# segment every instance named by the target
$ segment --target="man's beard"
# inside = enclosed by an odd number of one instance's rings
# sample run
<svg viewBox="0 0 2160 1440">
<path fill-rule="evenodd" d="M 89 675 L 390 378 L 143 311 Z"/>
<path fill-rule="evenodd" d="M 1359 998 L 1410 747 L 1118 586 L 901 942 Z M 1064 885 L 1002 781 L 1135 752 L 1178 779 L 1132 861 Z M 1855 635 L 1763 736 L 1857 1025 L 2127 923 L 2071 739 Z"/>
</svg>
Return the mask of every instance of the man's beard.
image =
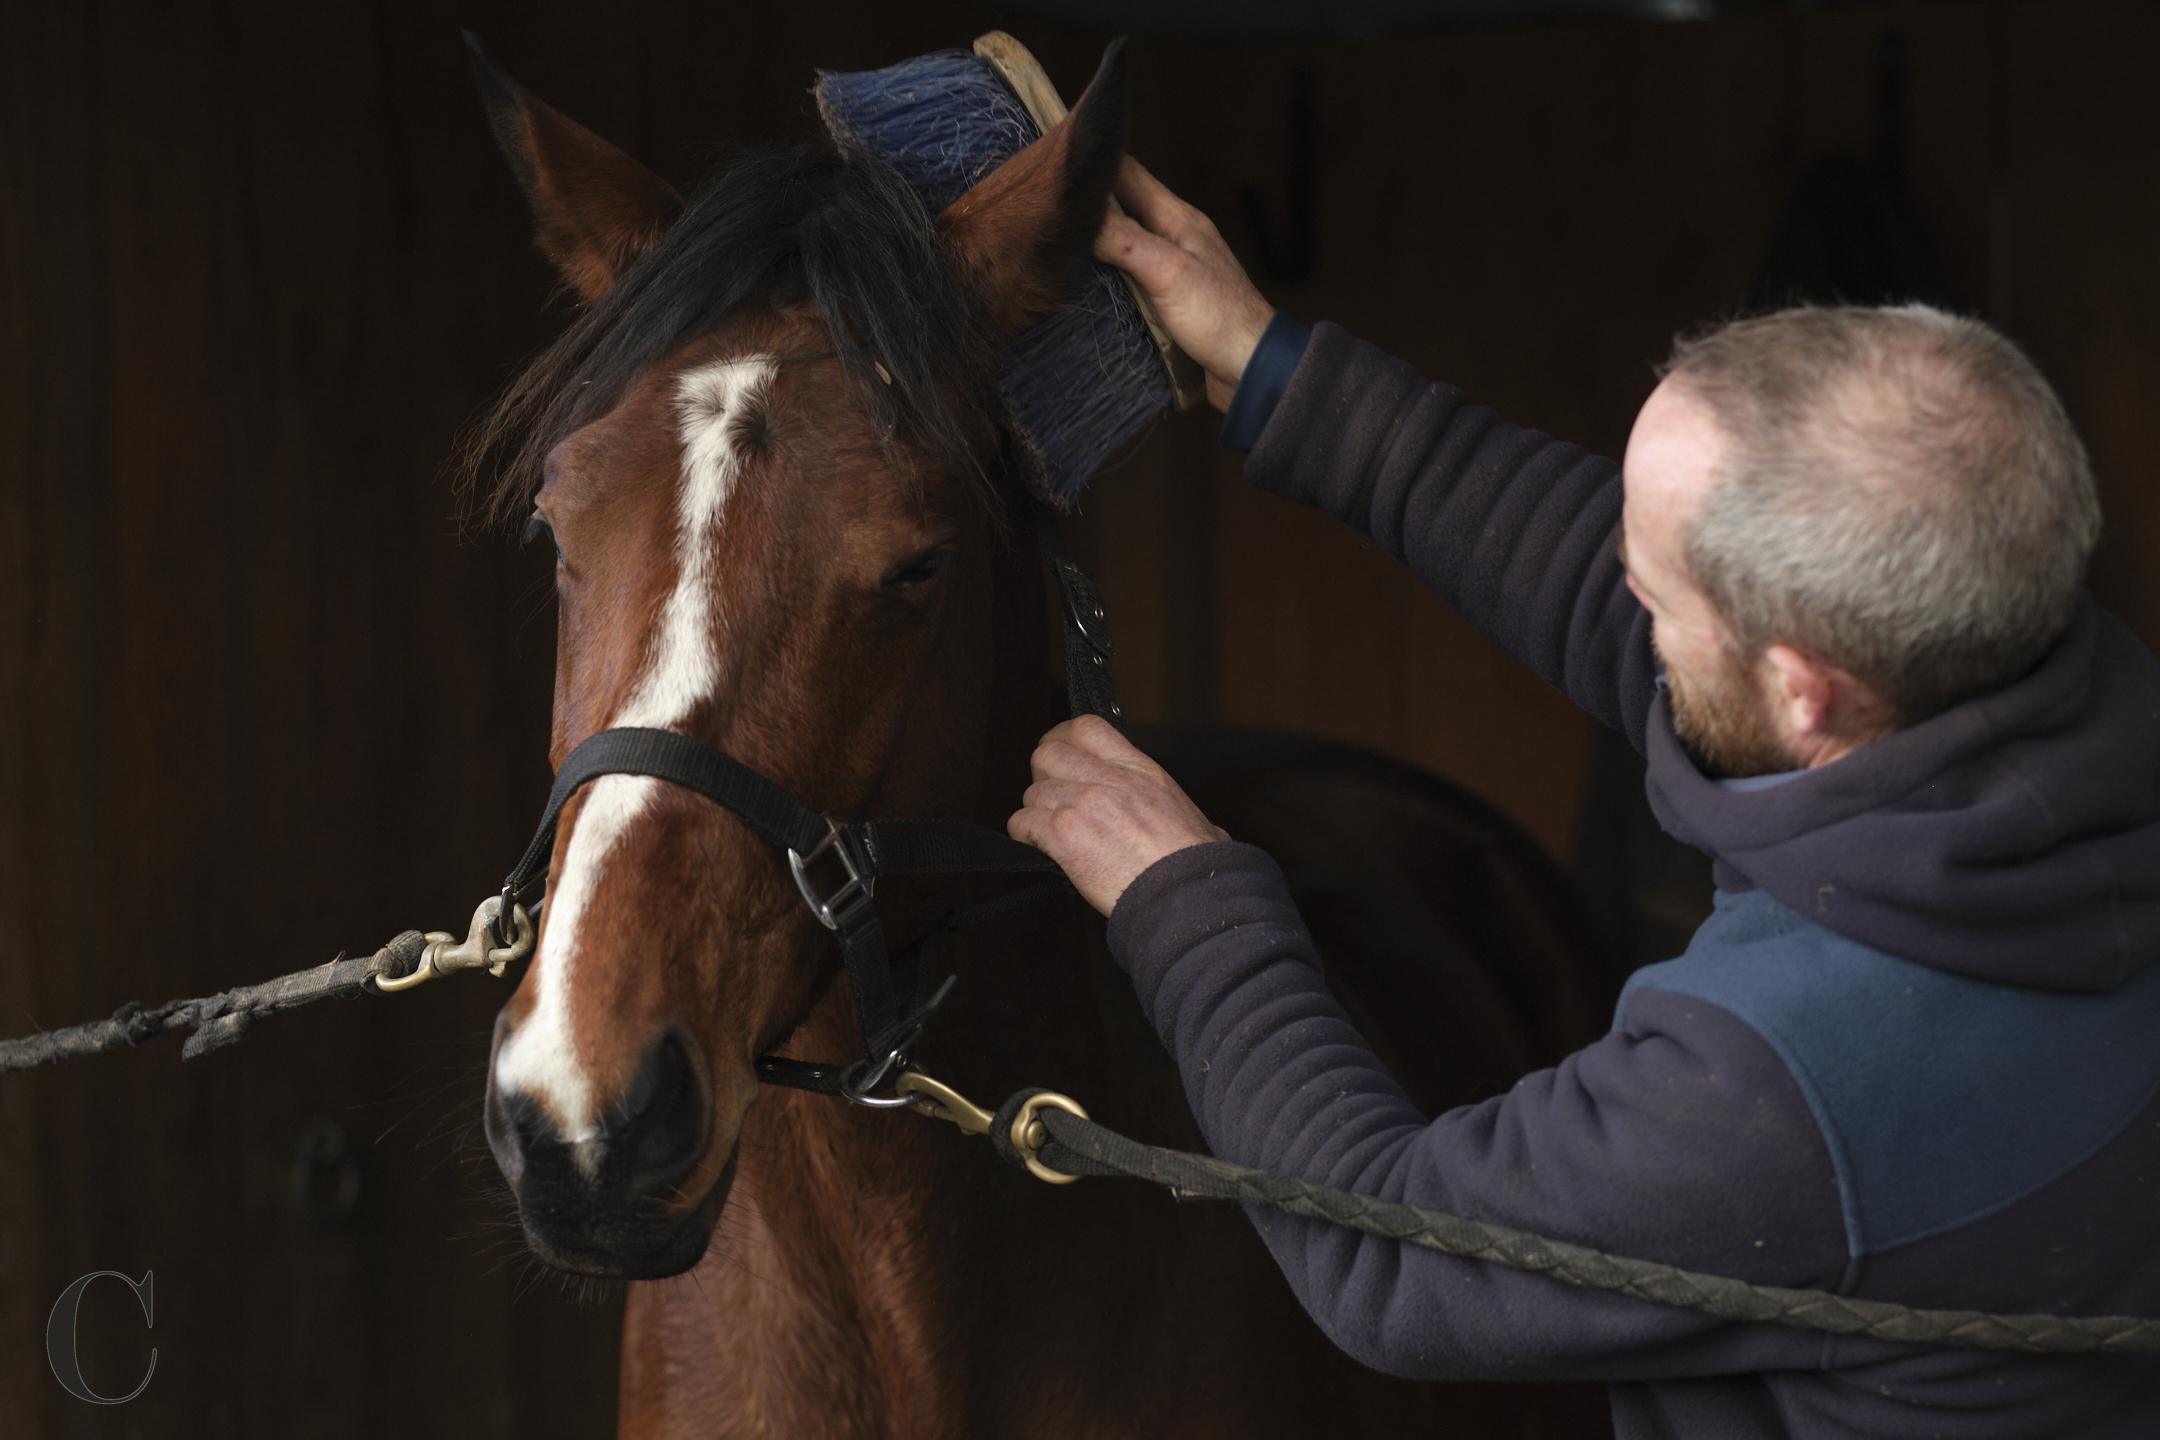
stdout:
<svg viewBox="0 0 2160 1440">
<path fill-rule="evenodd" d="M 1689 680 L 1668 666 L 1666 676 L 1675 732 L 1689 758 L 1710 778 L 1739 778 L 1798 769 L 1801 762 L 1784 745 L 1771 722 L 1768 709 L 1747 667 L 1730 649 L 1721 649 L 1714 671 L 1704 680 Z"/>
</svg>

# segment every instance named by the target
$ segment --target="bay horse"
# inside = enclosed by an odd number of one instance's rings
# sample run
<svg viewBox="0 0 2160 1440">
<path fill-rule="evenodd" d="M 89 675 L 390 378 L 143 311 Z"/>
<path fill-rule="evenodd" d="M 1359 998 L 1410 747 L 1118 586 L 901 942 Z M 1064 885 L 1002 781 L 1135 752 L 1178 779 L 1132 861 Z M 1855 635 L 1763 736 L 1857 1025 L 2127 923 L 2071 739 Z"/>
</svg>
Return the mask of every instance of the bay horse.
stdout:
<svg viewBox="0 0 2160 1440">
<path fill-rule="evenodd" d="M 555 545 L 558 605 L 551 760 L 607 725 L 677 729 L 835 814 L 972 820 L 999 831 L 1028 781 L 1030 750 L 1063 710 L 1051 673 L 1044 577 L 1024 519 L 1040 470 L 997 397 L 998 349 L 1058 303 L 1086 261 L 1124 141 L 1123 69 L 1114 49 L 1069 117 L 932 218 L 888 167 L 825 142 L 753 152 L 690 197 L 530 94 L 475 53 L 492 123 L 535 214 L 538 242 L 583 306 L 481 424 L 470 462 L 494 473 L 486 509 Z M 493 1031 L 483 1124 L 533 1254 L 559 1271 L 626 1278 L 617 1433 L 640 1440 L 713 1434 L 854 1437 L 1575 1433 L 1602 1393 L 1438 1388 L 1365 1371 L 1332 1348 L 1299 1308 L 1241 1213 L 1104 1182 L 1052 1188 L 998 1165 L 985 1145 L 926 1119 L 758 1085 L 757 1055 L 847 1056 L 857 1031 L 830 937 L 801 901 L 782 856 L 715 804 L 644 775 L 608 775 L 581 788 L 559 815 L 538 946 Z M 1597 1033 L 1603 1014 L 1481 981 L 1505 968 L 1525 979 L 1575 973 L 1584 946 L 1554 928 L 1564 886 L 1498 819 L 1449 792 L 1452 855 L 1404 819 L 1358 821 L 1359 839 L 1394 867 L 1378 883 L 1415 889 L 1443 867 L 1477 893 L 1417 900 L 1417 941 L 1442 959 L 1376 969 L 1375 923 L 1408 913 L 1366 887 L 1335 908 L 1364 927 L 1330 968 L 1379 983 L 1369 1024 L 1405 1006 L 1432 1032 L 1396 1052 L 1444 1072 L 1435 1099 L 1455 1104 Z M 1174 1145 L 1198 1146 L 1174 1071 L 1103 945 L 1101 919 L 1076 897 L 952 936 L 935 961 L 959 980 L 916 1062 L 990 1103 L 1026 1083 L 1067 1090 L 1106 1123 Z M 1326 804 L 1270 808 L 1268 785 L 1205 742 L 1222 784 L 1194 792 L 1241 837 L 1307 847 L 1350 830 Z M 945 879 L 879 889 L 889 934 L 910 935 L 996 884 Z M 1415 787 L 1364 775 L 1360 806 L 1405 804 Z"/>
</svg>

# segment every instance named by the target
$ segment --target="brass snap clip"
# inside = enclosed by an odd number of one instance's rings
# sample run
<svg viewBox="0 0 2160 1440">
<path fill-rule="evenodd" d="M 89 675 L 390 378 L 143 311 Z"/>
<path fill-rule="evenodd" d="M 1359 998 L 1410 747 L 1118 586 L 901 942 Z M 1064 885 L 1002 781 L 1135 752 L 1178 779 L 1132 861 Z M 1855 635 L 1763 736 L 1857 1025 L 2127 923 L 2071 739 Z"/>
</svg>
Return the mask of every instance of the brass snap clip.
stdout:
<svg viewBox="0 0 2160 1440">
<path fill-rule="evenodd" d="M 1088 1118 L 1085 1109 L 1069 1097 L 1055 1092 L 1046 1091 L 1027 1098 L 1014 1117 L 1009 1134 L 1013 1147 L 1021 1155 L 1028 1172 L 1050 1184 L 1070 1184 L 1082 1176 L 1052 1170 L 1040 1160 L 1040 1153 L 1050 1138 L 1047 1127 L 1040 1117 L 1040 1111 L 1046 1108 L 1059 1109 L 1083 1119 Z"/>
<path fill-rule="evenodd" d="M 417 967 L 403 977 L 373 976 L 373 984 L 378 990 L 391 993 L 412 989 L 426 982 L 464 969 L 483 969 L 500 978 L 509 963 L 526 958 L 534 948 L 535 924 L 523 906 L 511 904 L 511 944 L 490 945 L 496 935 L 495 922 L 505 900 L 500 895 L 486 898 L 475 911 L 466 937 L 461 943 L 449 932 L 428 932 L 424 937 L 427 943 Z"/>
<path fill-rule="evenodd" d="M 950 1122 L 966 1134 L 987 1135 L 993 1120 L 992 1114 L 971 1102 L 948 1085 L 920 1072 L 911 1070 L 901 1074 L 894 1091 L 927 1115 Z"/>
<path fill-rule="evenodd" d="M 994 1114 L 971 1102 L 948 1085 L 918 1071 L 906 1070 L 895 1084 L 895 1094 L 929 1116 L 949 1122 L 967 1134 L 988 1136 L 995 1119 Z M 1030 1173 L 1050 1184 L 1067 1184 L 1082 1177 L 1050 1169 L 1038 1156 L 1050 1137 L 1039 1113 L 1043 1108 L 1056 1108 L 1086 1119 L 1087 1113 L 1077 1102 L 1062 1094 L 1044 1091 L 1023 1102 L 1012 1123 L 1009 1138 Z"/>
</svg>

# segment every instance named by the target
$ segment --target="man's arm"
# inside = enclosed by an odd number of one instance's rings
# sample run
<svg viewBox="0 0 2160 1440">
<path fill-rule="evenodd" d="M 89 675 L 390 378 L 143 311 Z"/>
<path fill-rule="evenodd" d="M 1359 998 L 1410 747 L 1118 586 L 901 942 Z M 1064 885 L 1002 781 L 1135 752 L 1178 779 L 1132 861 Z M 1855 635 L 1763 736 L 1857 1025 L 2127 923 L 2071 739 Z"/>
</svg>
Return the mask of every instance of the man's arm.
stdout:
<svg viewBox="0 0 2160 1440">
<path fill-rule="evenodd" d="M 1179 849 L 1148 868 L 1124 891 L 1110 917 L 1109 943 L 1178 1064 L 1208 1147 L 1223 1159 L 1403 1203 L 1458 1213 L 1612 1251 L 1770 1284 L 1835 1288 L 1846 1269 L 1845 1235 L 1834 1169 L 1802 1094 L 1774 1053 L 1740 1021 L 1709 1004 L 1646 990 L 1632 999 L 1625 1025 L 1551 1069 L 1527 1076 L 1504 1095 L 1426 1120 L 1371 1052 L 1322 983 L 1310 940 L 1274 861 L 1251 844 L 1220 842 Z M 1819 1363 L 1822 1338 L 1775 1327 L 1737 1325 L 1250 1207 L 1253 1222 L 1306 1309 L 1335 1343 L 1365 1363 L 1396 1374 L 1435 1379 L 1636 1379 L 1811 1367 Z"/>
<path fill-rule="evenodd" d="M 1619 467 L 1609 460 L 1503 419 L 1334 325 L 1321 321 L 1282 382 L 1283 350 L 1298 337 L 1279 324 L 1272 325 L 1230 402 L 1225 443 L 1244 438 L 1232 428 L 1258 419 L 1246 476 L 1261 488 L 1324 510 L 1375 540 L 1491 639 L 1642 750 L 1655 682 L 1649 615 L 1628 589 L 1617 551 L 1622 494 Z M 1265 391 L 1280 384 L 1280 398 L 1264 409 Z"/>
<path fill-rule="evenodd" d="M 1173 338 L 1204 368 L 1210 401 L 1227 412 L 1224 443 L 1251 452 L 1247 476 L 1262 487 L 1325 510 L 1374 538 L 1491 638 L 1641 749 L 1655 682 L 1648 615 L 1627 589 L 1616 552 L 1621 492 L 1617 465 L 1512 424 L 1324 321 L 1310 332 L 1274 310 L 1255 288 L 1208 218 L 1126 157 L 1116 193 L 1131 215 L 1108 218 L 1095 245 L 1098 258 L 1127 270 L 1148 293 Z"/>
</svg>

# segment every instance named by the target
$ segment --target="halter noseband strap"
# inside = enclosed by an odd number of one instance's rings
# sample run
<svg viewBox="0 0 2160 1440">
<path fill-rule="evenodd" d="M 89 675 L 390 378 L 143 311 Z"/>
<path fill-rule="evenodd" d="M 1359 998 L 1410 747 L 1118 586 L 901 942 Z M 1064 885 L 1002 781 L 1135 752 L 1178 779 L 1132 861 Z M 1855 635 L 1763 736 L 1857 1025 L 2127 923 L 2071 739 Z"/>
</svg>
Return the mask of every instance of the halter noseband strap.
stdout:
<svg viewBox="0 0 2160 1440">
<path fill-rule="evenodd" d="M 757 771 L 687 735 L 660 729 L 621 727 L 598 731 L 574 748 L 558 773 L 534 837 L 504 883 L 502 915 L 537 899 L 545 879 L 561 808 L 582 785 L 607 774 L 642 774 L 692 790 L 722 806 L 787 855 L 792 877 L 814 915 L 836 932 L 863 1034 L 863 1058 L 844 1067 L 766 1055 L 756 1061 L 760 1080 L 843 1095 L 862 1104 L 894 1104 L 868 1095 L 890 1077 L 951 988 L 952 976 L 925 998 L 919 957 L 930 939 L 963 925 L 1012 914 L 1072 888 L 1052 860 L 1037 849 L 981 825 L 949 820 L 844 820 L 810 807 Z M 1095 713 L 1122 730 L 1127 726 L 1108 665 L 1113 648 L 1104 607 L 1092 581 L 1066 554 L 1051 508 L 1037 503 L 1037 539 L 1058 583 L 1063 606 L 1065 666 L 1072 714 Z M 890 956 L 873 898 L 876 881 L 885 875 L 1046 873 L 1037 884 L 946 915 L 939 925 Z M 829 856 L 840 874 L 820 880 L 811 871 Z"/>
</svg>

